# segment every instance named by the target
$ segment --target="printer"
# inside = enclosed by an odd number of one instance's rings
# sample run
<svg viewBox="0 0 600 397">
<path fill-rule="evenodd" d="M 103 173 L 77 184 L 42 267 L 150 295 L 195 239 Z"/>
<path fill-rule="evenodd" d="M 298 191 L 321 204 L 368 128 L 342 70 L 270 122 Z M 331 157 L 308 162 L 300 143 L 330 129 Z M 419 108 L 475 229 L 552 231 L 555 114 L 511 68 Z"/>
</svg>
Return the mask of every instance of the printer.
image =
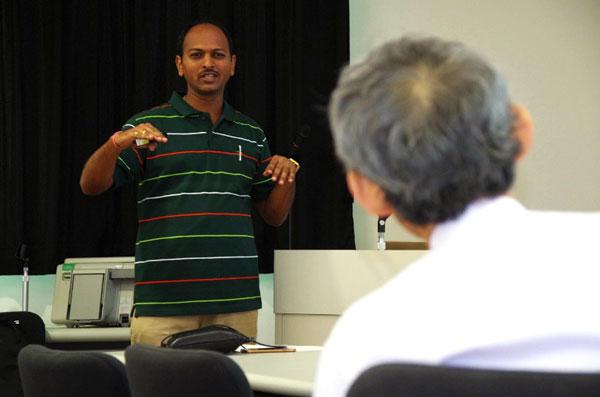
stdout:
<svg viewBox="0 0 600 397">
<path fill-rule="evenodd" d="M 69 327 L 75 327 L 87 325 L 104 326 L 129 326 L 131 312 L 133 304 L 134 270 L 134 257 L 97 257 L 93 258 L 66 258 L 64 263 L 57 266 L 51 319 L 54 324 L 63 324 Z"/>
</svg>

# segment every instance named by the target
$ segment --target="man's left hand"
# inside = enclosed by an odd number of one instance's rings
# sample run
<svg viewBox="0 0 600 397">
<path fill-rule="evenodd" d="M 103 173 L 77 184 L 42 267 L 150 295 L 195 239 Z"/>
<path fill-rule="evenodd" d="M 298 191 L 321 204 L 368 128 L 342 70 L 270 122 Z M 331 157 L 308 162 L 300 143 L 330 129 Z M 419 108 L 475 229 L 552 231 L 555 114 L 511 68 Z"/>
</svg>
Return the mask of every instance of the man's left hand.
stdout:
<svg viewBox="0 0 600 397">
<path fill-rule="evenodd" d="M 294 182 L 296 173 L 299 168 L 296 164 L 286 157 L 278 155 L 274 155 L 271 159 L 266 169 L 263 174 L 265 176 L 270 176 L 273 181 L 281 185 L 285 184 L 286 182 L 290 183 Z"/>
</svg>

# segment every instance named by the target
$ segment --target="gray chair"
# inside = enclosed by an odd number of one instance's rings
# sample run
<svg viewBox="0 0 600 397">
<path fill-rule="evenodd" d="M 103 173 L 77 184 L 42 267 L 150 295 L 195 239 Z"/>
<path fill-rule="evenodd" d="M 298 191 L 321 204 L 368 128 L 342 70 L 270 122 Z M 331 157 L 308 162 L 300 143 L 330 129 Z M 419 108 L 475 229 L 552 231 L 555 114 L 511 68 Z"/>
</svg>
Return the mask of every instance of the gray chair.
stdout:
<svg viewBox="0 0 600 397">
<path fill-rule="evenodd" d="M 600 373 L 565 373 L 543 372 L 496 370 L 441 366 L 402 364 L 382 364 L 371 368 L 362 373 L 352 385 L 347 395 L 349 397 L 385 396 L 406 397 L 594 397 L 600 396 Z"/>
<path fill-rule="evenodd" d="M 101 352 L 89 351 L 69 351 L 55 350 L 39 345 L 28 345 L 22 349 L 18 356 L 19 370 L 25 397 L 69 397 L 73 396 L 100 397 L 130 397 L 129 389 L 124 364 L 114 357 Z"/>
<path fill-rule="evenodd" d="M 247 379 L 242 370 L 233 360 L 221 353 L 205 350 L 184 350 L 163 348 L 141 344 L 136 344 L 128 347 L 125 352 L 126 369 L 133 397 L 167 397 L 180 396 L 219 397 L 223 396 L 234 397 L 252 397 L 253 393 Z"/>
</svg>

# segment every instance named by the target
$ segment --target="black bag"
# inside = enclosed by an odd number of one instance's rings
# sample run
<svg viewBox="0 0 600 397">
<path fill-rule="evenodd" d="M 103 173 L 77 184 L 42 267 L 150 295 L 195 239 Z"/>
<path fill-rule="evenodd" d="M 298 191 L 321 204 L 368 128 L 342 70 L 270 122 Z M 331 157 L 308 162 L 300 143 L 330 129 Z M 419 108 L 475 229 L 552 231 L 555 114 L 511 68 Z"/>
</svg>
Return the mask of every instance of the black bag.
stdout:
<svg viewBox="0 0 600 397">
<path fill-rule="evenodd" d="M 223 353 L 229 353 L 234 351 L 240 346 L 245 343 L 253 342 L 255 340 L 226 325 L 210 325 L 198 329 L 180 332 L 168 336 L 162 340 L 161 346 L 164 347 L 179 349 L 200 349 L 217 351 Z"/>
<path fill-rule="evenodd" d="M 6 312 L 0 314 L 0 388 L 3 397 L 23 396 L 17 362 L 18 355 L 21 349 L 26 345 L 31 343 L 40 344 L 45 344 L 45 327 L 42 319 L 36 314 L 29 312 Z"/>
</svg>

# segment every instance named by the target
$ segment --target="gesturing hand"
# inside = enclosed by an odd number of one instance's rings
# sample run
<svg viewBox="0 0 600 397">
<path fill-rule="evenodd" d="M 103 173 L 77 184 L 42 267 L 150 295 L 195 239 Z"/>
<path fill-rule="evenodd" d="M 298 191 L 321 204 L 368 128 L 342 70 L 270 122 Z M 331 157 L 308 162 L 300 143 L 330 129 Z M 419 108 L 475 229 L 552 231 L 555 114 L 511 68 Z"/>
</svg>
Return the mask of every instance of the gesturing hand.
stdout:
<svg viewBox="0 0 600 397">
<path fill-rule="evenodd" d="M 268 165 L 263 174 L 265 176 L 270 176 L 273 181 L 281 185 L 285 184 L 286 182 L 290 183 L 294 182 L 295 176 L 299 168 L 299 166 L 294 162 L 286 157 L 278 155 L 274 155 L 271 159 Z"/>
<path fill-rule="evenodd" d="M 158 143 L 164 143 L 168 140 L 164 134 L 150 123 L 141 123 L 133 128 L 123 131 L 115 133 L 112 137 L 113 144 L 118 148 L 122 150 L 130 146 L 137 141 L 137 147 L 146 148 L 151 151 L 155 150 Z"/>
</svg>

